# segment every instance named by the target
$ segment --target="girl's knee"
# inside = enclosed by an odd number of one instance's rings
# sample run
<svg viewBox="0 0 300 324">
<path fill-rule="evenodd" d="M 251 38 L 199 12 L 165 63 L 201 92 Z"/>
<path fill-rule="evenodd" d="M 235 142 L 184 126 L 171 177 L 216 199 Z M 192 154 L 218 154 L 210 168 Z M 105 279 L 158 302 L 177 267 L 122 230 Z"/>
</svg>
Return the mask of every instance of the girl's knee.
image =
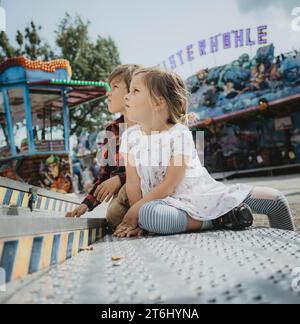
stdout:
<svg viewBox="0 0 300 324">
<path fill-rule="evenodd" d="M 250 198 L 255 199 L 263 200 L 276 201 L 281 193 L 277 190 L 272 188 L 260 187 L 256 187 L 252 192 Z"/>
<path fill-rule="evenodd" d="M 139 215 L 140 217 L 145 215 L 149 213 L 151 209 L 152 211 L 153 207 L 153 203 L 151 202 L 149 203 L 147 203 L 142 206 L 139 212 Z"/>
<path fill-rule="evenodd" d="M 164 203 L 160 201 L 153 201 L 146 204 L 140 209 L 139 216 L 139 227 L 150 232 L 161 234 L 158 230 L 162 225 L 161 221 L 162 219 L 162 215 L 164 215 L 165 207 Z"/>
<path fill-rule="evenodd" d="M 279 202 L 283 203 L 288 204 L 288 201 L 286 197 L 282 192 L 278 191 L 277 193 L 276 200 Z"/>
<path fill-rule="evenodd" d="M 150 216 L 150 214 L 152 218 L 153 217 L 155 213 L 155 208 L 156 204 L 152 202 L 149 203 L 145 203 L 147 204 L 143 205 L 139 212 L 139 225 L 141 228 L 145 228 L 146 224 L 147 224 Z"/>
</svg>

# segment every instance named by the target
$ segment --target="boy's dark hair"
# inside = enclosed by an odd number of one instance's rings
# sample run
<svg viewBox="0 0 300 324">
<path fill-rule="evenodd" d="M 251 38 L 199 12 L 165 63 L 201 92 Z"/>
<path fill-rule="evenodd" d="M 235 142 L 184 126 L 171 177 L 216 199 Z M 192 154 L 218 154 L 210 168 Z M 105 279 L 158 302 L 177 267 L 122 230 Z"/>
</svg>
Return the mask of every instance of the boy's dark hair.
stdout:
<svg viewBox="0 0 300 324">
<path fill-rule="evenodd" d="M 129 93 L 130 85 L 134 72 L 144 67 L 142 65 L 132 64 L 128 64 L 126 65 L 121 65 L 114 69 L 114 70 L 110 75 L 108 79 L 108 82 L 111 83 L 113 79 L 118 78 L 122 79 L 125 83 Z"/>
</svg>

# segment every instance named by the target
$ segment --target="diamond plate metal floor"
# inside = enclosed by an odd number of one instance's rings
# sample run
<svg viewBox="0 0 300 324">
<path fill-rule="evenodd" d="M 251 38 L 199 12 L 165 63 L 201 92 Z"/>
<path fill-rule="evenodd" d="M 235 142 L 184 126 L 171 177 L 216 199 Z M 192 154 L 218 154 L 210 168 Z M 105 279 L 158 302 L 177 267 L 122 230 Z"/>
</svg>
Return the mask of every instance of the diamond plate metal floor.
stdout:
<svg viewBox="0 0 300 324">
<path fill-rule="evenodd" d="M 110 304 L 127 303 L 166 304 L 180 303 L 184 304 L 249 303 L 300 303 L 300 293 L 291 287 L 295 279 L 292 275 L 293 269 L 300 267 L 300 235 L 292 232 L 260 228 L 242 232 L 220 231 L 161 237 L 153 236 L 139 239 L 121 240 L 108 236 L 94 246 L 92 251 L 87 251 L 61 265 L 46 272 L 31 282 L 26 282 L 13 293 L 8 288 L 6 303 L 83 303 Z"/>
</svg>

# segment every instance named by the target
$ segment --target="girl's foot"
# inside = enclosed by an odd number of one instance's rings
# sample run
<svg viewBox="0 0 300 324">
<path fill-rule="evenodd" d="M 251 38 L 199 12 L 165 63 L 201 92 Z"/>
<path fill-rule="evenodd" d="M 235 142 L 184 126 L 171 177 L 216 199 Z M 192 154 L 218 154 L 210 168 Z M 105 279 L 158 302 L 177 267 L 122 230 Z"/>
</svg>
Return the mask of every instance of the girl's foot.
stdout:
<svg viewBox="0 0 300 324">
<path fill-rule="evenodd" d="M 225 215 L 217 219 L 212 221 L 215 228 L 216 229 L 221 229 L 242 230 L 248 228 L 252 226 L 254 221 L 253 214 L 251 209 L 247 204 L 243 203 L 241 205 L 235 208 L 231 211 Z"/>
</svg>

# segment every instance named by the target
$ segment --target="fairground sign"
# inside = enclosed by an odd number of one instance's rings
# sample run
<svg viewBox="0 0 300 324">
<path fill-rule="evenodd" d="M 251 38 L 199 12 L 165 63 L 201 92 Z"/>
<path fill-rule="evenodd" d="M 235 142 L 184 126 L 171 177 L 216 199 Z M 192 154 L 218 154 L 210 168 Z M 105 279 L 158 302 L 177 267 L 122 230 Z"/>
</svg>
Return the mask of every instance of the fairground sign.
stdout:
<svg viewBox="0 0 300 324">
<path fill-rule="evenodd" d="M 191 44 L 180 50 L 176 53 L 171 55 L 167 60 L 165 60 L 160 64 L 158 66 L 168 69 L 174 70 L 181 66 L 185 64 L 193 61 L 198 58 L 211 54 L 215 54 L 222 50 L 227 50 L 233 48 L 249 47 L 257 45 L 259 46 L 263 45 L 268 44 L 268 26 L 264 25 L 254 28 L 250 28 L 235 30 L 218 34 L 210 37 L 207 39 L 201 39 L 195 44 Z"/>
</svg>

